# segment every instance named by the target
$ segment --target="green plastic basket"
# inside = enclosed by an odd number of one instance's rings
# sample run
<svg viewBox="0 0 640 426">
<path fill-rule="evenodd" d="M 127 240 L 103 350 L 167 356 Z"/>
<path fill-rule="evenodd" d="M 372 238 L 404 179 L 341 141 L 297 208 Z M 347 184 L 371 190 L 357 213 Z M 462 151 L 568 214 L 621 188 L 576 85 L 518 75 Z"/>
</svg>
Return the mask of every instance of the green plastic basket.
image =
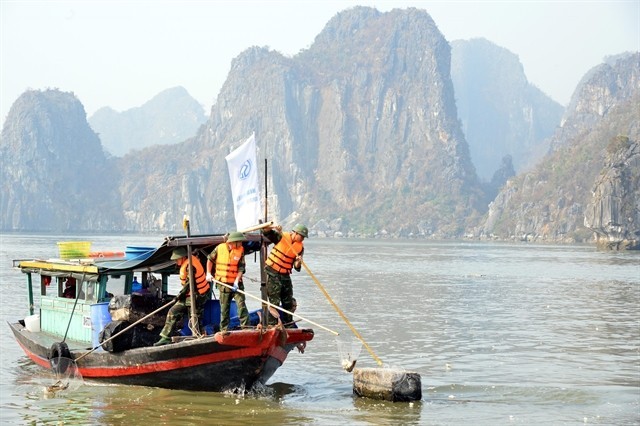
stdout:
<svg viewBox="0 0 640 426">
<path fill-rule="evenodd" d="M 65 259 L 72 259 L 83 258 L 88 257 L 91 250 L 91 242 L 83 241 L 67 241 L 65 242 L 58 242 L 59 254 L 60 258 Z"/>
</svg>

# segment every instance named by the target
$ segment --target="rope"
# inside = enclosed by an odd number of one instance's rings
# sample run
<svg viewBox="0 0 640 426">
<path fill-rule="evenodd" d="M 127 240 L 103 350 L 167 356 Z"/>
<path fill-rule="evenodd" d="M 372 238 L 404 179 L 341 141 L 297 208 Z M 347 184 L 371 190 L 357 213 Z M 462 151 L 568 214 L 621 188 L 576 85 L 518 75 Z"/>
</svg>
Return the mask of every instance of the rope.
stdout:
<svg viewBox="0 0 640 426">
<path fill-rule="evenodd" d="M 293 312 L 287 310 L 271 303 L 251 294 L 239 289 L 235 291 L 257 300 L 269 306 L 293 316 L 295 316 L 301 319 L 319 327 L 337 336 L 339 335 L 339 333 L 315 322 L 305 318 Z M 231 289 L 234 287 L 227 284 L 214 279 L 213 278 L 213 282 L 224 286 Z"/>
<path fill-rule="evenodd" d="M 304 261 L 301 258 L 301 263 L 304 268 L 325 296 L 332 306 L 345 322 L 349 327 L 354 334 L 364 345 L 368 351 L 377 363 L 381 366 L 384 365 L 380 358 L 376 355 L 357 330 L 356 330 L 348 319 L 339 307 L 334 302 L 331 297 Z"/>
<path fill-rule="evenodd" d="M 82 278 L 80 282 L 80 289 L 78 289 L 78 279 L 74 278 L 76 282 L 75 285 L 76 296 L 67 327 L 62 341 L 61 343 L 64 343 L 67 337 L 68 332 L 73 318 L 74 312 L 78 302 L 82 289 L 82 285 L 84 282 L 85 273 L 83 272 Z M 67 279 L 69 278 L 68 276 Z"/>
<path fill-rule="evenodd" d="M 175 303 L 176 299 L 172 299 L 172 300 L 154 311 L 146 315 L 117 333 L 100 343 L 95 347 L 86 353 L 82 355 L 75 359 L 75 363 L 76 362 L 93 352 L 99 348 L 104 344 L 116 338 L 140 323 L 146 319 L 156 314 L 170 305 Z"/>
</svg>

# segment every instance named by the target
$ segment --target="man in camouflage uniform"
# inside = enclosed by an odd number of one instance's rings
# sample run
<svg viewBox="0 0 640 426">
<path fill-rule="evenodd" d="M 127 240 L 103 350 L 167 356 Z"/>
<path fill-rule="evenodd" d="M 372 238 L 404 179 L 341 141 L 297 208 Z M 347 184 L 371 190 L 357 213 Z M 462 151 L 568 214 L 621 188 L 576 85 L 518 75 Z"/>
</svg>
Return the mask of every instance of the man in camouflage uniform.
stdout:
<svg viewBox="0 0 640 426">
<path fill-rule="evenodd" d="M 177 248 L 172 253 L 171 260 L 174 260 L 180 269 L 180 278 L 182 285 L 182 289 L 176 298 L 176 302 L 170 309 L 166 318 L 165 325 L 160 334 L 160 340 L 155 343 L 154 346 L 160 346 L 171 343 L 171 337 L 175 326 L 189 310 L 191 305 L 190 298 L 190 287 L 189 262 L 186 248 Z M 193 271 L 196 293 L 195 297 L 196 305 L 196 314 L 200 323 L 201 322 L 204 314 L 204 306 L 211 297 L 210 283 L 206 281 L 205 269 L 196 255 L 191 256 L 191 267 L 195 270 Z"/>
<path fill-rule="evenodd" d="M 268 256 L 265 269 L 267 276 L 267 290 L 269 302 L 292 312 L 293 304 L 293 287 L 290 275 L 292 268 L 300 272 L 304 250 L 303 240 L 308 237 L 308 228 L 298 223 L 291 232 L 282 232 L 281 226 L 270 227 L 263 231 L 264 236 L 270 240 L 274 245 Z M 281 322 L 286 326 L 290 326 L 294 323 L 292 316 L 283 312 L 276 312 L 278 318 L 270 311 L 268 318 L 268 325 L 275 325 Z"/>
<path fill-rule="evenodd" d="M 247 241 L 246 237 L 240 232 L 235 231 L 230 233 L 224 242 L 220 244 L 211 252 L 207 258 L 206 273 L 206 278 L 208 282 L 215 282 L 219 291 L 220 309 L 220 331 L 223 332 L 227 330 L 230 322 L 230 304 L 232 299 L 235 300 L 242 329 L 250 326 L 249 321 L 249 313 L 246 305 L 244 293 L 237 292 L 238 289 L 244 292 L 244 286 L 242 278 L 246 268 L 244 254 L 243 242 Z M 215 276 L 211 274 L 215 266 Z M 234 287 L 229 290 L 228 286 Z"/>
</svg>

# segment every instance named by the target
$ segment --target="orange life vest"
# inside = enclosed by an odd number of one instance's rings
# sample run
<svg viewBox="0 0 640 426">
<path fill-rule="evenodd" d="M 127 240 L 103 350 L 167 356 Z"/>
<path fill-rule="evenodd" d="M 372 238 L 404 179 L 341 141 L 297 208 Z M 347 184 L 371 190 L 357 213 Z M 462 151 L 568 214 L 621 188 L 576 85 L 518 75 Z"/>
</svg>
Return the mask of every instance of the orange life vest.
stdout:
<svg viewBox="0 0 640 426">
<path fill-rule="evenodd" d="M 284 232 L 280 240 L 272 249 L 267 259 L 266 264 L 280 274 L 290 274 L 296 257 L 298 255 L 303 251 L 303 244 L 300 242 L 293 242 L 291 233 L 287 232 Z"/>
<path fill-rule="evenodd" d="M 210 285 L 208 281 L 206 281 L 206 274 L 204 269 L 200 261 L 196 256 L 191 256 L 191 262 L 194 268 L 194 275 L 195 285 L 198 293 L 202 295 L 207 293 L 209 291 Z M 189 279 L 188 260 L 185 260 L 180 269 L 180 279 L 183 286 L 187 284 Z"/>
<path fill-rule="evenodd" d="M 229 249 L 226 243 L 222 243 L 216 248 L 217 254 L 216 254 L 215 277 L 216 280 L 224 283 L 231 284 L 233 283 L 238 275 L 239 271 L 238 267 L 244 253 L 244 249 L 242 246 L 235 248 Z"/>
</svg>

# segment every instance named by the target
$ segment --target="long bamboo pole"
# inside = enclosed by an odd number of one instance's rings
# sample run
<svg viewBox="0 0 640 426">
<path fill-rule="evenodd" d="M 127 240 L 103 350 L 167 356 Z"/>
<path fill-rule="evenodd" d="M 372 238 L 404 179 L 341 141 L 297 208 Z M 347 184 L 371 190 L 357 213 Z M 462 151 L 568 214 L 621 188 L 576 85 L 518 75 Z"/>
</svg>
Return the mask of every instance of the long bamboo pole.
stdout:
<svg viewBox="0 0 640 426">
<path fill-rule="evenodd" d="M 249 227 L 239 231 L 240 232 L 244 233 L 259 230 L 268 227 L 273 226 L 274 221 L 271 221 L 267 222 Z"/>
<path fill-rule="evenodd" d="M 304 261 L 301 258 L 301 263 L 304 268 L 325 296 L 332 306 L 345 322 L 349 327 L 354 334 L 364 345 L 368 351 L 377 363 L 381 366 L 384 365 L 382 361 L 373 351 L 364 339 L 351 323 L 346 316 L 333 300 L 327 291 Z"/>
</svg>

